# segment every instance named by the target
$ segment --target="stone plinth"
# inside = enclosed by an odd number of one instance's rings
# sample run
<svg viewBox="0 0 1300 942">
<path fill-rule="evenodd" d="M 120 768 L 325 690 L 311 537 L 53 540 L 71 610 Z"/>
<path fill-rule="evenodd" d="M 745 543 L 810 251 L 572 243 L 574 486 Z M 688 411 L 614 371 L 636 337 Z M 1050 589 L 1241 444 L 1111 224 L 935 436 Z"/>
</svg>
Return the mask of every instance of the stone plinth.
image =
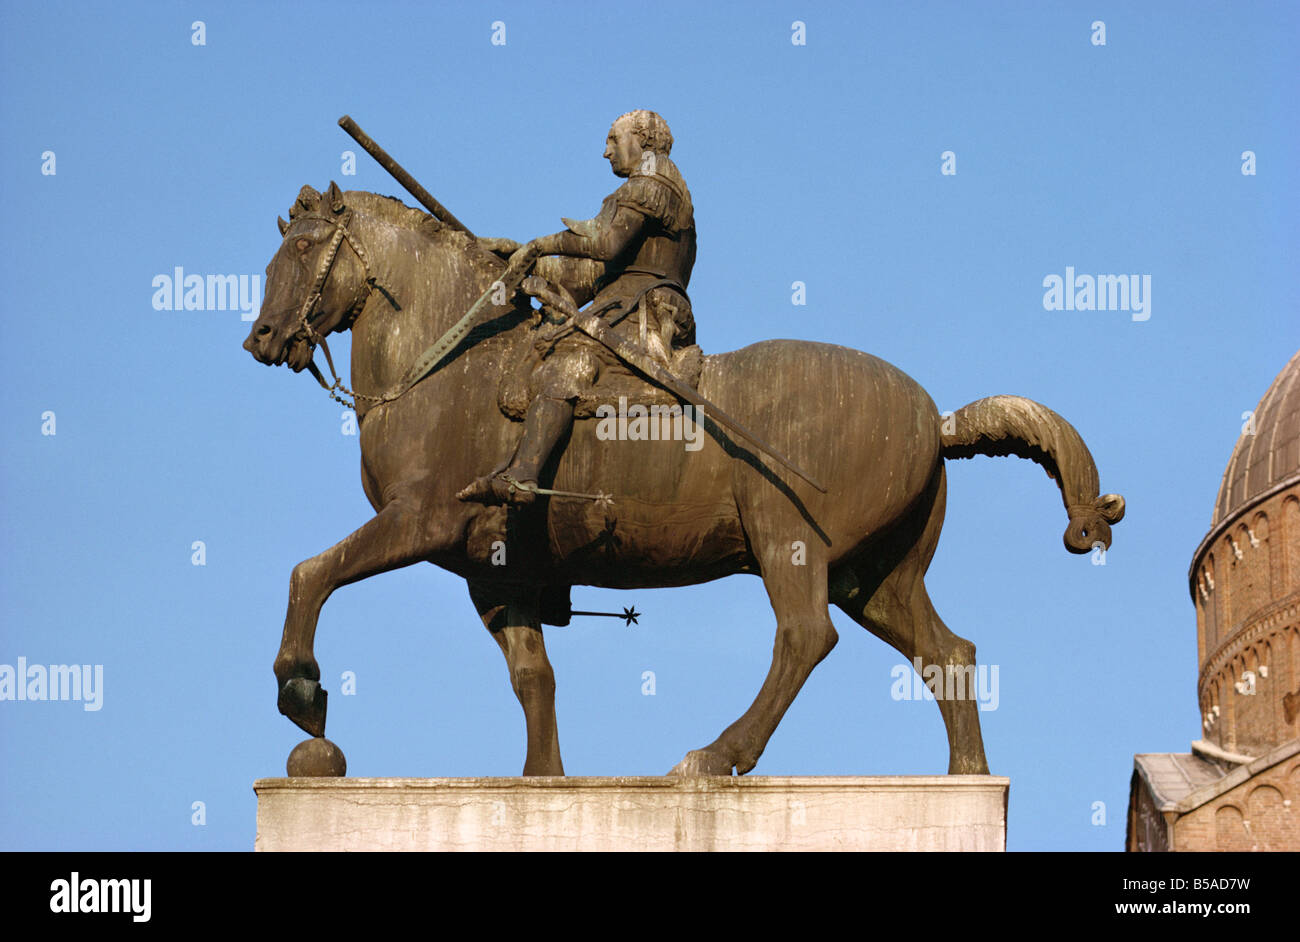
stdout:
<svg viewBox="0 0 1300 942">
<path fill-rule="evenodd" d="M 1008 778 L 991 776 L 805 777 L 748 776 L 684 778 L 655 777 L 413 778 L 286 778 L 257 780 L 258 811 L 256 851 L 918 851 L 1005 851 Z"/>
</svg>

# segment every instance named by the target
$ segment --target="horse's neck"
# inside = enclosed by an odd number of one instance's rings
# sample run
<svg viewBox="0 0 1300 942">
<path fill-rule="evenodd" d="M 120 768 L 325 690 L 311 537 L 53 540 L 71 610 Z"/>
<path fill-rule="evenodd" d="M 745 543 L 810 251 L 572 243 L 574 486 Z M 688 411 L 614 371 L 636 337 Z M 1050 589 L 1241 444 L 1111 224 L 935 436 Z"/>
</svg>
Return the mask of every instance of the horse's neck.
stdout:
<svg viewBox="0 0 1300 942">
<path fill-rule="evenodd" d="M 352 329 L 352 388 L 362 394 L 375 395 L 391 390 L 416 359 L 464 315 L 475 300 L 491 285 L 498 272 L 467 257 L 454 238 L 442 239 L 369 216 L 357 230 L 369 260 L 370 276 L 377 282 Z"/>
</svg>

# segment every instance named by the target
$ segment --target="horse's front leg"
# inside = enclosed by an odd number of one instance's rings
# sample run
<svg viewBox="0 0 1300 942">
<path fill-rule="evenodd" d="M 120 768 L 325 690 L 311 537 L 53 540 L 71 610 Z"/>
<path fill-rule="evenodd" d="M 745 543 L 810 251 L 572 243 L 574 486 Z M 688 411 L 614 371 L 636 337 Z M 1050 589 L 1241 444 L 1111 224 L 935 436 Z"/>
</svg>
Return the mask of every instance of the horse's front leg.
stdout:
<svg viewBox="0 0 1300 942">
<path fill-rule="evenodd" d="M 469 586 L 472 600 L 483 622 L 499 645 L 506 659 L 512 686 L 525 714 L 527 734 L 527 749 L 523 776 L 564 776 L 559 746 L 555 707 L 555 676 L 545 651 L 540 620 L 540 589 L 504 588 L 484 583 L 471 582 Z"/>
<path fill-rule="evenodd" d="M 279 692 L 279 711 L 313 736 L 324 736 L 327 697 L 319 682 L 320 670 L 313 653 L 314 637 L 321 607 L 335 589 L 383 572 L 401 568 L 426 558 L 433 550 L 432 528 L 420 501 L 398 498 L 387 504 L 375 517 L 331 548 L 298 564 L 292 572 L 288 606 L 281 645 L 274 666 Z"/>
</svg>

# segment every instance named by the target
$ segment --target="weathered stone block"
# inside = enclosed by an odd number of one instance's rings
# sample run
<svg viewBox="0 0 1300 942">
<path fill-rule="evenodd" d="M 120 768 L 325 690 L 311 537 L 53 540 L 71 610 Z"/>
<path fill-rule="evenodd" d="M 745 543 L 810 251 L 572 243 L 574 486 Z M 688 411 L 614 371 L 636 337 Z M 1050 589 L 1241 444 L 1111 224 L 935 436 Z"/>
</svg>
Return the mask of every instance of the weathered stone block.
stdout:
<svg viewBox="0 0 1300 942">
<path fill-rule="evenodd" d="M 1009 779 L 991 776 L 863 777 L 658 777 L 402 778 L 299 778 L 258 780 L 254 786 L 258 799 L 257 851 L 761 851 L 869 850 L 1004 851 Z"/>
</svg>

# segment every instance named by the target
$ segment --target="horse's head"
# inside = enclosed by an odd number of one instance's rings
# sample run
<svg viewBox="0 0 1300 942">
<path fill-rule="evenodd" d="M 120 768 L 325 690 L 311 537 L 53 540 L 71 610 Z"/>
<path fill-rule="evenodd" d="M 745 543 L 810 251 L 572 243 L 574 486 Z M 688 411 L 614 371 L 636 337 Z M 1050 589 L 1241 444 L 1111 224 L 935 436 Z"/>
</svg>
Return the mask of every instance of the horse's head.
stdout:
<svg viewBox="0 0 1300 942">
<path fill-rule="evenodd" d="M 290 220 L 277 219 L 283 242 L 267 268 L 264 297 L 259 315 L 243 345 L 259 361 L 268 365 L 288 364 L 295 372 L 305 369 L 311 361 L 316 344 L 329 333 L 348 328 L 368 296 L 367 267 L 347 227 L 352 216 L 337 185 L 332 182 L 324 194 L 304 185 L 289 212 Z"/>
</svg>

